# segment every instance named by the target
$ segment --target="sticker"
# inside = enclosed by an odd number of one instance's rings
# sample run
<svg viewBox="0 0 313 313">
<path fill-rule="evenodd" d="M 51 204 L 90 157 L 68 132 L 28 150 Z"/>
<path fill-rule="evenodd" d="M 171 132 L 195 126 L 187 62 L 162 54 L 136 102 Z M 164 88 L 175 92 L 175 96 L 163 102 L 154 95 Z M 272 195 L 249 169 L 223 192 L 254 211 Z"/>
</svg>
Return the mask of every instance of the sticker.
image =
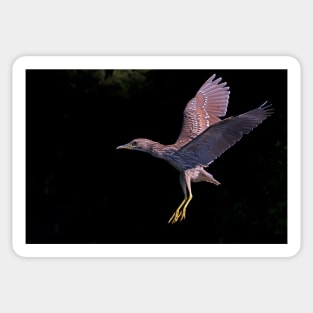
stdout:
<svg viewBox="0 0 313 313">
<path fill-rule="evenodd" d="M 25 56 L 16 60 L 13 66 L 13 249 L 19 256 L 28 257 L 292 257 L 300 250 L 301 189 L 300 126 L 301 111 L 300 88 L 300 65 L 296 59 L 286 56 L 198 56 L 145 56 L 71 57 Z"/>
</svg>

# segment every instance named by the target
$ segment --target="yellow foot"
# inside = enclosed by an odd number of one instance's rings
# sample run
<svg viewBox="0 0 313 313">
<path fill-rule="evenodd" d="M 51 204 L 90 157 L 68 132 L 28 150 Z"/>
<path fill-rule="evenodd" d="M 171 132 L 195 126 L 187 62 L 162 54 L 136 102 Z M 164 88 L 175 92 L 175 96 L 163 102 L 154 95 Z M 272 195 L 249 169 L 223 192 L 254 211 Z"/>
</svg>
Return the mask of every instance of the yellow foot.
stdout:
<svg viewBox="0 0 313 313">
<path fill-rule="evenodd" d="M 175 223 L 179 221 L 181 222 L 182 221 L 186 218 L 186 209 L 188 205 L 192 198 L 192 195 L 190 195 L 189 198 L 185 198 L 175 212 L 169 220 L 168 223 L 174 224 Z"/>
<path fill-rule="evenodd" d="M 186 209 L 184 206 L 183 210 L 177 209 L 168 222 L 169 223 L 173 224 L 179 221 L 180 221 L 180 222 L 186 218 Z"/>
</svg>

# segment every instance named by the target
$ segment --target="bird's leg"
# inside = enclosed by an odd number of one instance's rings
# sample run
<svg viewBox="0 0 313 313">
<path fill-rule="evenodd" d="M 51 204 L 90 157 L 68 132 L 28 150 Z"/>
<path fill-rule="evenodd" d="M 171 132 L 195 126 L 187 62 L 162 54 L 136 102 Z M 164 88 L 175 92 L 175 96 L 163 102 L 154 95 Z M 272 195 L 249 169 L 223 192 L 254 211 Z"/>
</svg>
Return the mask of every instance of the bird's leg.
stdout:
<svg viewBox="0 0 313 313">
<path fill-rule="evenodd" d="M 189 196 L 188 197 L 184 204 L 183 209 L 180 215 L 180 219 L 181 221 L 186 218 L 186 209 L 189 203 L 192 199 L 193 195 L 192 197 L 191 186 L 191 181 L 189 176 L 186 176 L 185 178 Z"/>
<path fill-rule="evenodd" d="M 186 209 L 188 205 L 192 198 L 191 188 L 191 184 L 190 177 L 184 173 L 180 175 L 180 183 L 184 193 L 184 199 L 179 206 L 175 212 L 170 219 L 168 223 L 175 223 L 179 220 L 181 221 L 186 218 Z M 186 187 L 187 185 L 189 195 L 187 195 Z M 183 208 L 182 210 L 180 209 Z"/>
<path fill-rule="evenodd" d="M 177 209 L 171 217 L 168 222 L 168 223 L 172 223 L 173 224 L 177 222 L 181 214 L 180 210 L 186 202 L 188 199 L 186 196 L 183 201 L 181 203 Z"/>
<path fill-rule="evenodd" d="M 180 210 L 186 202 L 188 198 L 187 195 L 186 187 L 185 176 L 183 173 L 181 173 L 179 179 L 180 184 L 182 188 L 184 194 L 184 198 L 183 200 L 168 222 L 169 223 L 176 223 L 178 221 L 180 214 Z"/>
</svg>

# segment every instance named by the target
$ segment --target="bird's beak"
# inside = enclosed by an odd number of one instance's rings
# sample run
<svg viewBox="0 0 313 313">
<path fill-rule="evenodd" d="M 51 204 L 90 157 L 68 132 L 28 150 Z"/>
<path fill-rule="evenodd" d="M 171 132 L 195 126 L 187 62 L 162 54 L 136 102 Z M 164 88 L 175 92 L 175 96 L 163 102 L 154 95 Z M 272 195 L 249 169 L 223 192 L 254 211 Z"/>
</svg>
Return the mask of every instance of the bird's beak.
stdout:
<svg viewBox="0 0 313 313">
<path fill-rule="evenodd" d="M 130 144 L 127 144 L 119 146 L 115 149 L 132 149 L 133 148 Z"/>
</svg>

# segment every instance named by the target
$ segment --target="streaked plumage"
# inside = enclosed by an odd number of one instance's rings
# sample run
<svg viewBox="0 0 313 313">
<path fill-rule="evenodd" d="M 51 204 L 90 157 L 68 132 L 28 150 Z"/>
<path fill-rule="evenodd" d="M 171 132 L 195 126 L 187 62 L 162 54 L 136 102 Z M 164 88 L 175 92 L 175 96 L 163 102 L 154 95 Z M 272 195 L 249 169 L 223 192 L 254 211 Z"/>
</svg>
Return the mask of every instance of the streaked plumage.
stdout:
<svg viewBox="0 0 313 313">
<path fill-rule="evenodd" d="M 171 145 L 165 145 L 146 139 L 140 138 L 136 139 L 125 145 L 117 147 L 118 149 L 123 148 L 137 150 L 147 152 L 156 157 L 166 160 L 180 172 L 180 181 L 184 194 L 184 199 L 169 221 L 171 223 L 183 220 L 186 216 L 186 209 L 192 198 L 191 187 L 191 182 L 197 182 L 204 181 L 219 185 L 220 183 L 214 179 L 212 175 L 203 169 L 211 163 L 224 152 L 242 138 L 243 135 L 248 133 L 268 117 L 273 112 L 266 103 L 255 109 L 235 117 L 230 117 L 222 120 L 219 118 L 226 115 L 230 91 L 225 82 L 221 83 L 222 78 L 215 79 L 215 74 L 204 83 L 195 96 L 188 103 L 184 111 L 184 119 L 181 132 L 176 142 Z"/>
<path fill-rule="evenodd" d="M 196 137 L 201 133 L 209 126 L 219 121 L 221 117 L 225 116 L 227 109 L 229 96 L 230 92 L 226 82 L 220 84 L 222 78 L 215 79 L 215 73 L 207 80 L 199 90 L 194 98 L 189 101 L 184 111 L 184 120 L 181 132 L 175 144 L 176 144 L 177 148 L 181 147 Z"/>
</svg>

